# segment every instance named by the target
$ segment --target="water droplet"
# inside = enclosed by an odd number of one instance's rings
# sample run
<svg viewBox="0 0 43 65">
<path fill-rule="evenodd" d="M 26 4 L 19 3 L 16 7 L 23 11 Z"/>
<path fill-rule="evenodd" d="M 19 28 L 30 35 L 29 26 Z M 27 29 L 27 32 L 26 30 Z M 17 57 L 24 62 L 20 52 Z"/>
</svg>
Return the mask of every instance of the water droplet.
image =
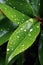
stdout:
<svg viewBox="0 0 43 65">
<path fill-rule="evenodd" d="M 24 20 L 24 19 L 23 18 L 23 20 Z"/>
<path fill-rule="evenodd" d="M 40 2 L 39 5 L 40 7 Z"/>
<path fill-rule="evenodd" d="M 6 7 L 5 10 L 7 9 Z"/>
<path fill-rule="evenodd" d="M 20 22 L 17 23 L 20 24 Z"/>
<path fill-rule="evenodd" d="M 32 30 L 34 29 L 30 29 L 30 32 L 34 31 Z"/>
<path fill-rule="evenodd" d="M 24 43 L 22 46 L 24 47 Z"/>
<path fill-rule="evenodd" d="M 24 51 L 24 48 L 21 50 Z"/>
<path fill-rule="evenodd" d="M 8 47 L 7 50 L 8 51 L 9 51 Z"/>
<path fill-rule="evenodd" d="M 28 23 L 30 21 L 27 20 L 26 22 Z"/>
<path fill-rule="evenodd" d="M 29 19 L 30 22 L 34 22 L 33 21 L 32 17 L 31 19 Z"/>
<path fill-rule="evenodd" d="M 36 27 L 39 28 L 39 26 Z"/>
<path fill-rule="evenodd" d="M 24 29 L 24 32 L 26 32 L 26 29 Z"/>
<path fill-rule="evenodd" d="M 20 29 L 23 30 L 23 28 Z"/>
<path fill-rule="evenodd" d="M 28 4 L 29 2 L 29 0 L 25 0 L 27 1 Z"/>
<path fill-rule="evenodd" d="M 31 36 L 30 32 L 28 35 L 29 36 Z"/>
<path fill-rule="evenodd" d="M 12 49 L 13 51 L 13 48 Z"/>
<path fill-rule="evenodd" d="M 19 36 L 16 37 L 19 38 Z"/>
</svg>

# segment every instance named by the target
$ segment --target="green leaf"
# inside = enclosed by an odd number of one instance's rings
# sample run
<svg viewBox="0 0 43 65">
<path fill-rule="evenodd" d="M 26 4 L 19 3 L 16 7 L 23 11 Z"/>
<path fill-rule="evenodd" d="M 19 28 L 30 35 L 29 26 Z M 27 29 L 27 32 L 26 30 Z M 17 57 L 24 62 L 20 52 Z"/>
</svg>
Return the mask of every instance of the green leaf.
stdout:
<svg viewBox="0 0 43 65">
<path fill-rule="evenodd" d="M 6 18 L 7 19 L 0 20 L 0 46 L 7 41 L 8 41 L 8 40 L 10 36 L 17 27 L 18 26 L 16 26 Z"/>
<path fill-rule="evenodd" d="M 31 18 L 25 22 L 16 29 L 16 30 L 11 36 L 8 43 L 6 57 L 6 62 L 5 60 L 6 64 L 7 65 L 15 56 L 24 51 L 31 46 L 36 39 L 36 38 L 38 35 L 40 31 L 40 26 L 39 21 L 38 23 L 35 19 L 31 19 Z"/>
<path fill-rule="evenodd" d="M 6 4 L 9 5 L 15 9 L 29 16 L 34 16 L 34 11 L 30 3 L 26 0 L 6 0 Z"/>
<path fill-rule="evenodd" d="M 38 50 L 39 54 L 39 58 L 41 65 L 43 65 L 43 32 L 42 30 L 40 41 L 39 52 Z"/>
<path fill-rule="evenodd" d="M 23 13 L 29 16 L 38 16 L 39 15 L 38 10 L 39 12 L 40 0 L 5 0 L 7 5 L 9 5 L 14 8 Z"/>
<path fill-rule="evenodd" d="M 43 0 L 40 0 L 40 12 L 39 10 L 40 17 L 42 17 L 43 19 L 43 12 L 42 14 L 43 10 Z"/>
<path fill-rule="evenodd" d="M 35 16 L 39 16 L 39 12 L 40 4 L 40 0 L 27 0 L 30 1 L 30 5 L 31 4 L 34 11 Z"/>
<path fill-rule="evenodd" d="M 4 16 L 0 11 L 0 19 L 1 21 L 4 17 Z"/>
<path fill-rule="evenodd" d="M 12 22 L 19 24 L 23 23 L 24 22 L 28 19 L 30 18 L 26 15 L 25 15 L 18 11 L 12 8 L 11 7 L 4 4 L 0 3 L 0 8 L 2 12 L 3 12 L 5 16 L 9 18 Z"/>
</svg>

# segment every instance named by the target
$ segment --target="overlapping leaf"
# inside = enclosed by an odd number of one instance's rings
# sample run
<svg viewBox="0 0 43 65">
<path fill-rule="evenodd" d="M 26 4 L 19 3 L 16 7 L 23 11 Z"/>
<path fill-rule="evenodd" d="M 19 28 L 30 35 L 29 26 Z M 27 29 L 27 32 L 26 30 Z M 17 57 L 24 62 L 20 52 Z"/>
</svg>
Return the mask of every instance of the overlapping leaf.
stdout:
<svg viewBox="0 0 43 65">
<path fill-rule="evenodd" d="M 1 45 L 7 41 L 8 41 L 9 38 L 13 31 L 15 30 L 16 26 L 12 23 L 6 18 L 7 19 L 0 20 L 0 45 Z"/>
<path fill-rule="evenodd" d="M 21 12 L 30 16 L 38 16 L 39 15 L 38 10 L 39 12 L 40 0 L 4 0 L 6 1 L 6 5 L 7 4 L 20 11 Z"/>
<path fill-rule="evenodd" d="M 6 0 L 6 4 L 10 5 L 11 6 L 15 9 L 16 9 L 21 12 L 29 16 L 34 16 L 34 11 L 30 3 L 29 4 L 29 0 Z"/>
<path fill-rule="evenodd" d="M 4 4 L 0 3 L 0 9 L 3 13 L 4 15 L 8 17 L 11 21 L 16 23 L 19 24 L 23 23 L 24 22 L 28 19 L 29 19 L 29 17 L 16 10 L 12 8 L 11 7 Z"/>
<path fill-rule="evenodd" d="M 40 25 L 37 21 L 33 19 L 30 19 L 26 21 L 26 22 L 19 26 L 17 30 L 11 35 L 7 48 L 6 61 L 5 60 L 6 64 L 7 65 L 15 56 L 24 51 L 31 46 L 36 39 L 36 38 L 38 35 L 40 31 Z"/>
</svg>

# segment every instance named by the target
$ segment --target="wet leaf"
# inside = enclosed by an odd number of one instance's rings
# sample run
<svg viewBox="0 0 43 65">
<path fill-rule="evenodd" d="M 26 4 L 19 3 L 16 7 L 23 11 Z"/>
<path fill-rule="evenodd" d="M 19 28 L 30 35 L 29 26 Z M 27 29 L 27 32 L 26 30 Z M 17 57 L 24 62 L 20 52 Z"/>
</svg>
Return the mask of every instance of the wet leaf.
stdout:
<svg viewBox="0 0 43 65">
<path fill-rule="evenodd" d="M 42 30 L 40 41 L 39 52 L 39 58 L 41 65 L 43 65 L 43 32 Z"/>
<path fill-rule="evenodd" d="M 28 19 L 30 18 L 26 15 L 25 15 L 18 11 L 12 8 L 11 7 L 4 4 L 0 3 L 0 9 L 5 16 L 8 17 L 11 21 L 15 23 L 20 24 L 24 22 Z"/>
<path fill-rule="evenodd" d="M 24 51 L 31 46 L 36 39 L 36 38 L 38 35 L 40 31 L 40 24 L 34 19 L 30 19 L 28 20 L 18 27 L 14 33 L 12 34 L 9 40 L 7 48 L 6 61 L 5 60 L 6 64 L 7 65 L 15 56 Z"/>
<path fill-rule="evenodd" d="M 21 12 L 29 16 L 33 16 L 31 17 L 35 16 L 38 16 L 39 15 L 38 10 L 39 12 L 40 0 L 5 0 L 6 4 L 9 5 L 15 9 L 16 9 Z"/>
</svg>

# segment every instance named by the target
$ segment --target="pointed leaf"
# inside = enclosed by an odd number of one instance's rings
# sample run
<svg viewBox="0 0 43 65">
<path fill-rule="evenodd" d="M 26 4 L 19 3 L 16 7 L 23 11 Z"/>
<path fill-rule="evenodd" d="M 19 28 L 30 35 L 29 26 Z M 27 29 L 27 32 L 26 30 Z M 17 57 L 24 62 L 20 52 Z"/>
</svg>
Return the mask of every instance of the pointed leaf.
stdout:
<svg viewBox="0 0 43 65">
<path fill-rule="evenodd" d="M 19 29 L 16 29 L 16 30 L 12 35 L 9 40 L 9 42 L 7 48 L 6 61 L 6 65 L 12 60 L 15 56 L 24 51 L 31 46 L 36 39 L 36 38 L 38 35 L 40 31 L 40 25 L 37 21 L 33 19 L 30 19 L 28 20 L 24 23 L 17 28 Z"/>
<path fill-rule="evenodd" d="M 0 9 L 4 14 L 5 15 L 13 22 L 18 23 L 16 24 L 21 24 L 22 23 L 28 19 L 29 19 L 29 17 L 16 10 L 12 8 L 11 7 L 4 4 L 0 3 Z"/>
<path fill-rule="evenodd" d="M 25 14 L 29 16 L 38 16 L 39 14 L 38 13 L 40 4 L 40 0 L 5 0 L 6 4 L 11 6 L 12 7 Z"/>
<path fill-rule="evenodd" d="M 34 16 L 34 10 L 32 8 L 31 3 L 30 5 L 29 1 L 25 0 L 10 0 L 8 1 L 6 0 L 6 3 L 19 11 L 29 16 Z"/>
</svg>

